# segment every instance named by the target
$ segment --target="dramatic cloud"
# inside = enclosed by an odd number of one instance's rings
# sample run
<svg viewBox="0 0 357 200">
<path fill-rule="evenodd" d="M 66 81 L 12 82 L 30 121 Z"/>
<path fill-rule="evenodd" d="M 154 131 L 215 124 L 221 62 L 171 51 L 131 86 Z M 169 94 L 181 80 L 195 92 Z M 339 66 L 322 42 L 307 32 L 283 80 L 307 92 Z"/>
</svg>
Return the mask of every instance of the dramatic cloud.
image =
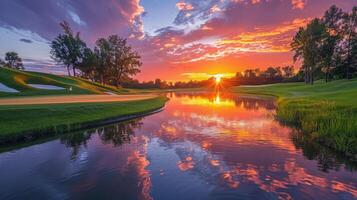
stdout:
<svg viewBox="0 0 357 200">
<path fill-rule="evenodd" d="M 25 59 L 28 64 L 37 68 L 54 65 L 48 55 L 49 50 L 48 43 L 61 31 L 58 23 L 64 20 L 68 21 L 73 29 L 80 32 L 82 37 L 92 47 L 97 38 L 106 37 L 111 34 L 117 34 L 128 39 L 129 43 L 140 53 L 143 62 L 142 73 L 137 76 L 140 80 L 148 80 L 156 78 L 171 80 L 176 80 L 192 78 L 192 74 L 232 73 L 252 67 L 266 68 L 268 66 L 293 64 L 289 44 L 296 30 L 315 17 L 320 17 L 333 3 L 349 12 L 357 0 L 343 0 L 339 1 L 331 0 L 163 0 L 159 3 L 154 4 L 151 0 L 112 0 L 108 1 L 86 0 L 5 0 L 0 2 L 0 56 L 10 50 L 18 51 Z M 170 18 L 171 24 L 166 15 L 159 15 L 164 10 L 173 14 Z M 145 30 L 145 23 L 147 19 L 152 19 L 149 24 L 150 30 Z"/>
<path fill-rule="evenodd" d="M 0 1 L 0 24 L 13 27 L 24 30 L 30 30 L 38 34 L 44 38 L 50 40 L 60 32 L 59 22 L 65 20 L 72 25 L 74 30 L 79 30 L 85 38 L 91 40 L 92 43 L 95 38 L 117 33 L 126 36 L 130 36 L 143 37 L 143 25 L 141 19 L 141 15 L 144 11 L 143 7 L 139 5 L 139 0 L 115 0 L 109 1 L 83 0 L 72 1 L 68 0 L 12 0 L 10 1 Z"/>
</svg>

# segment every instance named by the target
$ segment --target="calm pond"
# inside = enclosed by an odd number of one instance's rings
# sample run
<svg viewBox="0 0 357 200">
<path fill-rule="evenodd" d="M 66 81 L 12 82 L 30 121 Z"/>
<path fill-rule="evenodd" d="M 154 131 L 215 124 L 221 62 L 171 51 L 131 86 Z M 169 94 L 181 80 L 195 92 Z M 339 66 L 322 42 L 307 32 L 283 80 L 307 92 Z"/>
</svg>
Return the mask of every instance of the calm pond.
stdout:
<svg viewBox="0 0 357 200">
<path fill-rule="evenodd" d="M 302 134 L 297 131 L 282 125 L 273 118 L 276 108 L 275 101 L 259 97 L 228 94 L 194 93 L 169 93 L 170 100 L 164 111 L 143 118 L 89 130 L 63 135 L 50 141 L 0 153 L 0 199 L 161 199 L 165 200 L 180 199 L 303 199 L 357 199 L 357 182 L 356 163 L 349 161 L 325 148 L 311 142 Z"/>
</svg>

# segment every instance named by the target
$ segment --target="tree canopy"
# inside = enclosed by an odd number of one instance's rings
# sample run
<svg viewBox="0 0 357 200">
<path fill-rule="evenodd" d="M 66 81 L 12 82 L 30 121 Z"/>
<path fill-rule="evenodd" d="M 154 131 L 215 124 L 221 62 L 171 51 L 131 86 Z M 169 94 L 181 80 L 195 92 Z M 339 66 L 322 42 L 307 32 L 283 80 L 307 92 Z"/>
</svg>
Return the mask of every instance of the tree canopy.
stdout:
<svg viewBox="0 0 357 200">
<path fill-rule="evenodd" d="M 110 84 L 119 87 L 123 81 L 129 79 L 130 76 L 137 74 L 140 70 L 141 63 L 139 54 L 133 50 L 131 46 L 127 44 L 127 40 L 116 35 L 112 35 L 106 38 L 99 38 L 96 42 L 93 50 L 87 47 L 86 43 L 81 39 L 78 31 L 75 35 L 66 21 L 60 23 L 64 33 L 58 35 L 51 44 L 51 56 L 57 63 L 65 65 L 67 67 L 68 75 L 70 75 L 70 68 L 72 68 L 74 77 L 76 74 L 76 70 L 79 69 L 81 73 L 82 77 L 90 79 L 93 81 L 97 81 L 103 84 Z"/>
<path fill-rule="evenodd" d="M 59 34 L 51 43 L 51 49 L 50 53 L 52 58 L 59 64 L 64 64 L 67 68 L 68 74 L 70 77 L 70 67 L 73 71 L 73 76 L 76 76 L 76 70 L 79 66 L 83 60 L 83 55 L 86 48 L 86 43 L 80 38 L 80 34 L 78 31 L 75 35 L 66 20 L 60 23 L 60 25 L 65 33 Z"/>
<path fill-rule="evenodd" d="M 24 70 L 24 66 L 23 65 L 22 60 L 16 52 L 7 52 L 5 55 L 5 62 L 1 60 L 0 61 L 0 65 L 11 68 L 19 70 Z"/>
<path fill-rule="evenodd" d="M 313 84 L 315 77 L 321 77 L 322 73 L 327 81 L 334 77 L 344 77 L 348 79 L 356 75 L 357 70 L 356 66 L 357 62 L 357 32 L 357 7 L 354 7 L 350 13 L 346 13 L 336 6 L 331 6 L 325 13 L 323 17 L 314 19 L 308 23 L 306 27 L 301 27 L 292 40 L 291 47 L 294 52 L 294 61 L 301 60 L 302 62 L 302 68 L 301 70 L 304 74 L 305 82 Z"/>
</svg>

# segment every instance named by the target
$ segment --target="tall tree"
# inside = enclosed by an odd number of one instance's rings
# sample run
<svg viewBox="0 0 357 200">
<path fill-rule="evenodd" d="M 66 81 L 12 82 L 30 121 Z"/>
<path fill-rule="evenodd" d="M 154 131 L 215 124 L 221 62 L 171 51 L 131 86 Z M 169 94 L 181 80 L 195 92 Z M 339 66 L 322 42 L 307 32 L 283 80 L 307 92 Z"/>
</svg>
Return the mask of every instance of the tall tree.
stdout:
<svg viewBox="0 0 357 200">
<path fill-rule="evenodd" d="M 341 55 L 340 54 L 340 45 L 338 45 L 341 41 L 343 37 L 343 33 L 342 29 L 344 12 L 339 8 L 337 6 L 333 5 L 326 11 L 322 19 L 322 21 L 325 26 L 327 32 L 326 37 L 321 46 L 322 56 L 320 64 L 321 71 L 325 74 L 325 81 L 328 82 L 330 78 L 332 71 L 338 67 Z"/>
<path fill-rule="evenodd" d="M 294 57 L 294 61 L 301 59 L 303 62 L 303 66 L 305 74 L 305 82 L 312 84 L 314 83 L 314 78 L 316 70 L 319 68 L 322 57 L 322 53 L 321 48 L 323 42 L 326 38 L 326 32 L 327 34 L 326 28 L 322 22 L 319 19 L 315 18 L 308 24 L 306 28 L 300 28 L 296 35 L 295 35 L 291 44 L 292 50 L 295 52 Z"/>
<path fill-rule="evenodd" d="M 111 78 L 114 80 L 116 86 L 118 87 L 123 83 L 121 82 L 127 79 L 131 76 L 136 74 L 140 72 L 140 67 L 142 64 L 140 60 L 140 58 L 141 58 L 137 52 L 132 50 L 131 46 L 128 45 L 126 39 L 121 38 L 117 35 L 112 35 L 108 37 L 108 40 L 110 44 L 112 52 L 112 61 L 110 67 Z"/>
<path fill-rule="evenodd" d="M 354 49 L 352 48 L 356 48 L 354 44 L 357 37 L 357 6 L 353 7 L 353 8 L 351 13 L 346 13 L 343 18 L 343 25 L 344 37 L 343 44 L 344 50 L 343 52 L 345 60 L 345 76 L 347 79 L 351 78 L 351 71 L 355 68 L 354 64 L 354 60 L 355 60 L 357 55 L 353 54 Z"/>
<path fill-rule="evenodd" d="M 63 34 L 59 34 L 51 43 L 51 56 L 57 63 L 65 65 L 67 68 L 68 74 L 70 77 L 70 68 L 72 68 L 74 77 L 76 74 L 76 70 L 82 61 L 84 52 L 86 48 L 85 42 L 81 40 L 79 31 L 75 35 L 67 22 L 63 20 L 60 24 L 64 32 Z"/>
<path fill-rule="evenodd" d="M 96 57 L 97 61 L 97 63 L 95 69 L 96 75 L 99 81 L 103 84 L 105 84 L 105 81 L 108 69 L 110 67 L 111 63 L 111 47 L 107 39 L 103 38 L 101 38 L 96 41 L 96 45 L 94 49 L 94 53 Z"/>
<path fill-rule="evenodd" d="M 83 52 L 82 58 L 82 62 L 78 64 L 78 69 L 83 73 L 83 77 L 89 79 L 90 79 L 93 81 L 95 81 L 96 75 L 97 74 L 96 70 L 98 65 L 98 61 L 97 57 L 93 51 L 89 48 L 85 48 Z"/>
<path fill-rule="evenodd" d="M 4 66 L 11 68 L 20 70 L 24 70 L 24 66 L 23 65 L 22 60 L 18 55 L 16 52 L 7 52 L 5 55 L 5 60 L 6 62 Z"/>
</svg>

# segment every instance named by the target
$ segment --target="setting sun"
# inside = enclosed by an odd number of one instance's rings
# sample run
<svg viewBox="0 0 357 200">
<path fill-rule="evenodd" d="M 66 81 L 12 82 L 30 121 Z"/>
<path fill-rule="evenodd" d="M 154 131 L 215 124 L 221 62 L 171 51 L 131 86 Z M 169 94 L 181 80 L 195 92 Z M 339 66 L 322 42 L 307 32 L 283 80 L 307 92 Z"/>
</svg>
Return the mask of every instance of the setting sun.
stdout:
<svg viewBox="0 0 357 200">
<path fill-rule="evenodd" d="M 218 84 L 221 82 L 223 75 L 221 74 L 217 74 L 213 76 L 217 85 Z"/>
</svg>

